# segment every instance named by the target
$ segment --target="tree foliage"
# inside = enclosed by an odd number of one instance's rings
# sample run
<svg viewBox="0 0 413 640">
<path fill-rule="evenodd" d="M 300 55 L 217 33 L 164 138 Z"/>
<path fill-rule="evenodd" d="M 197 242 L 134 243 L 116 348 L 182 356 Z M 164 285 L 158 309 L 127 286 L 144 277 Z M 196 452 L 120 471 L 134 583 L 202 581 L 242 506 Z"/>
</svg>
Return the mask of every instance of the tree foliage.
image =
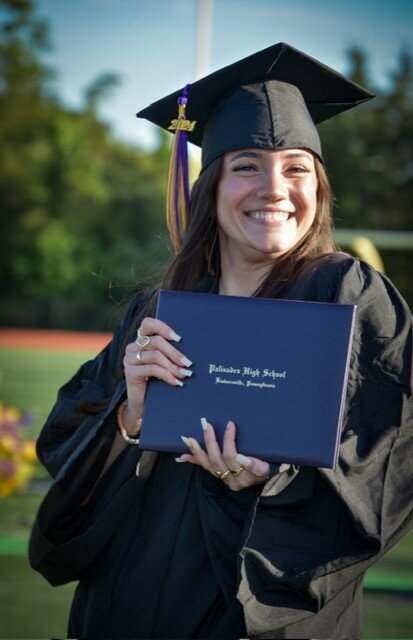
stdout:
<svg viewBox="0 0 413 640">
<path fill-rule="evenodd" d="M 336 222 L 337 226 L 352 228 L 366 228 L 390 230 L 413 230 L 413 219 L 411 211 L 413 172 L 413 61 L 407 51 L 402 51 L 396 68 L 389 78 L 389 87 L 385 90 L 378 90 L 375 99 L 321 125 L 320 129 L 327 164 L 338 203 Z M 371 86 L 367 71 L 367 56 L 358 48 L 349 51 L 350 67 L 349 76 L 356 81 Z"/>
<path fill-rule="evenodd" d="M 156 151 L 149 153 L 117 141 L 108 127 L 97 117 L 97 106 L 118 83 L 120 79 L 113 74 L 104 74 L 92 81 L 86 91 L 83 109 L 74 112 L 67 108 L 53 95 L 52 74 L 41 61 L 41 54 L 49 44 L 47 25 L 36 18 L 33 3 L 28 0 L 2 2 L 0 60 L 0 196 L 2 232 L 0 236 L 1 267 L 0 278 L 3 296 L 13 300 L 23 298 L 45 307 L 40 322 L 48 324 L 66 322 L 55 311 L 57 307 L 83 298 L 95 305 L 109 300 L 115 286 L 130 287 L 148 273 L 149 263 L 166 259 L 164 236 L 164 189 L 168 151 L 163 136 Z M 96 321 L 85 316 L 79 323 L 92 326 Z M 16 318 L 15 323 L 30 322 L 30 318 Z M 14 321 L 9 315 L 3 321 Z"/>
<path fill-rule="evenodd" d="M 55 74 L 43 63 L 42 53 L 50 47 L 48 25 L 36 17 L 33 0 L 2 0 L 0 18 L 0 192 L 1 222 L 0 245 L 1 261 L 0 282 L 7 312 L 0 315 L 0 322 L 9 324 L 106 328 L 104 308 L 109 307 L 115 289 L 117 299 L 129 288 L 147 278 L 152 266 L 162 264 L 168 256 L 164 219 L 164 200 L 169 140 L 168 134 L 160 133 L 158 150 L 148 152 L 118 141 L 98 115 L 97 107 L 121 81 L 117 75 L 108 72 L 91 81 L 85 93 L 83 108 L 73 111 L 64 106 L 54 91 Z M 337 198 L 336 226 L 347 227 L 412 230 L 413 226 L 411 211 L 413 168 L 413 62 L 409 53 L 403 50 L 389 79 L 388 88 L 378 91 L 375 100 L 323 124 L 320 129 L 326 161 Z M 390 254 L 385 258 L 387 271 L 409 299 L 413 302 L 413 288 L 406 275 L 406 265 L 412 255 Z M 366 55 L 361 49 L 353 48 L 349 53 L 350 75 L 357 82 L 371 86 Z"/>
</svg>

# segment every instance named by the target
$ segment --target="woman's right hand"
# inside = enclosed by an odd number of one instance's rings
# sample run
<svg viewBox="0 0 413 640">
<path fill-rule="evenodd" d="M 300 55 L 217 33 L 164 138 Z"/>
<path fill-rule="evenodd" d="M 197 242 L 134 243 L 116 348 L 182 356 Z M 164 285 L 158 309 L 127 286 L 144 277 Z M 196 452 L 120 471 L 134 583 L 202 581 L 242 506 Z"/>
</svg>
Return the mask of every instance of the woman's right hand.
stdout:
<svg viewBox="0 0 413 640">
<path fill-rule="evenodd" d="M 138 345 L 136 341 L 127 345 L 123 361 L 127 390 L 127 397 L 128 403 L 123 413 L 123 419 L 124 425 L 129 435 L 136 436 L 140 429 L 140 420 L 142 413 L 148 378 L 155 377 L 173 386 L 182 386 L 182 380 L 193 374 L 188 368 L 193 364 L 188 358 L 172 345 L 171 341 L 179 342 L 181 339 L 172 328 L 165 323 L 155 318 L 145 317 L 142 322 L 140 328 L 140 335 L 150 337 L 149 343 L 143 348 Z M 136 358 L 140 353 L 140 359 Z"/>
</svg>

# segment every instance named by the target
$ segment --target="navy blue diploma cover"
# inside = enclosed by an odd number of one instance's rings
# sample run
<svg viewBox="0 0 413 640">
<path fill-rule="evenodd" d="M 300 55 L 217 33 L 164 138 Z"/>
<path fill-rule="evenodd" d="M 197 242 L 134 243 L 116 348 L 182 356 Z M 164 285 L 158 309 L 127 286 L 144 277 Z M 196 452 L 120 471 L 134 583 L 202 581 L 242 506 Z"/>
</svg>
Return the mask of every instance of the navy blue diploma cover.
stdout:
<svg viewBox="0 0 413 640">
<path fill-rule="evenodd" d="M 193 376 L 184 380 L 184 387 L 175 387 L 156 379 L 150 380 L 145 401 L 140 446 L 148 450 L 182 453 L 190 452 L 181 439 L 182 435 L 196 438 L 203 446 L 203 435 L 200 419 L 204 417 L 213 425 L 220 445 L 228 420 L 233 420 L 237 426 L 236 444 L 238 452 L 268 461 L 331 468 L 336 467 L 356 307 L 352 305 L 241 297 L 199 293 L 160 291 L 156 316 L 167 323 L 182 339 L 176 347 L 193 362 Z"/>
</svg>

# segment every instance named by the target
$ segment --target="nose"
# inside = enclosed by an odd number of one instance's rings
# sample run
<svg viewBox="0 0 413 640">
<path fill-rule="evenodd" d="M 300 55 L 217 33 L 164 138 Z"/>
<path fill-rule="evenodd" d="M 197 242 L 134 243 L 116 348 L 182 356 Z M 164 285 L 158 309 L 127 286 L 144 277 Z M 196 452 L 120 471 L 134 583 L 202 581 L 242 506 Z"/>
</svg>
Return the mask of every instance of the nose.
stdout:
<svg viewBox="0 0 413 640">
<path fill-rule="evenodd" d="M 275 201 L 281 200 L 287 197 L 288 193 L 288 183 L 281 171 L 275 168 L 273 168 L 263 173 L 262 178 L 257 190 L 257 196 L 260 198 Z"/>
</svg>

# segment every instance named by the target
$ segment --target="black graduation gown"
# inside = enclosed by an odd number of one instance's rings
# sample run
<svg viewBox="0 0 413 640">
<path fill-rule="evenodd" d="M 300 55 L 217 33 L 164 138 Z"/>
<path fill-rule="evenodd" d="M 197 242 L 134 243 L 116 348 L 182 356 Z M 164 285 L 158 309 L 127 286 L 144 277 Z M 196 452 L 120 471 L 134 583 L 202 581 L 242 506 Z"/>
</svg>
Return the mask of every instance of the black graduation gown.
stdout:
<svg viewBox="0 0 413 640">
<path fill-rule="evenodd" d="M 241 605 L 235 598 L 237 580 L 236 555 L 240 529 L 252 504 L 253 492 L 249 490 L 224 496 L 224 489 L 215 485 L 213 489 L 214 499 L 225 499 L 227 518 L 224 531 L 233 547 L 228 546 L 231 568 L 226 575 L 232 586 L 224 590 L 229 594 L 226 599 L 214 572 L 205 542 L 199 511 L 197 495 L 205 472 L 190 465 L 177 465 L 174 454 L 161 454 L 157 458 L 145 488 L 145 494 L 141 502 L 135 502 L 116 535 L 113 559 L 104 561 L 111 563 L 110 579 L 107 570 L 100 564 L 84 571 L 73 602 L 69 626 L 69 637 L 174 638 L 238 638 L 245 634 Z M 120 462 L 116 462 L 104 484 L 112 482 Z M 94 502 L 101 500 L 102 486 L 94 497 Z M 79 513 L 76 519 L 80 521 L 86 516 Z"/>
<path fill-rule="evenodd" d="M 230 490 L 207 473 L 188 470 L 188 465 L 177 465 L 176 474 L 189 473 L 187 497 L 204 533 L 198 549 L 208 554 L 213 572 L 204 571 L 210 588 L 208 615 L 217 637 L 231 637 L 244 617 L 247 638 L 360 638 L 362 578 L 366 570 L 410 528 L 412 509 L 412 324 L 410 312 L 391 282 L 366 264 L 344 254 L 337 253 L 316 262 L 306 275 L 292 285 L 285 297 L 292 299 L 358 304 L 338 468 L 333 470 L 281 465 L 257 497 L 229 495 Z M 40 436 L 38 446 L 40 459 L 56 479 L 39 510 L 31 537 L 30 561 L 53 585 L 80 579 L 77 595 L 77 614 L 93 626 L 87 627 L 93 637 L 134 637 L 133 620 L 126 635 L 121 617 L 126 613 L 117 608 L 116 591 L 120 575 L 128 576 L 131 544 L 138 548 L 133 531 L 144 530 L 148 515 L 143 506 L 150 503 L 150 487 L 161 456 L 129 446 L 103 478 L 86 508 L 78 507 L 93 485 L 110 448 L 115 432 L 115 411 L 125 392 L 124 382 L 117 387 L 109 408 L 100 415 L 86 418 L 75 430 L 66 419 L 81 398 L 105 398 L 111 391 L 120 340 L 136 309 L 134 304 L 111 344 L 94 360 L 86 364 L 59 392 L 58 401 Z M 212 607 L 221 590 L 224 605 L 219 612 Z M 178 549 L 168 560 L 180 567 Z M 124 580 L 121 587 L 134 591 L 134 584 Z M 166 567 L 161 580 L 169 580 Z"/>
</svg>

